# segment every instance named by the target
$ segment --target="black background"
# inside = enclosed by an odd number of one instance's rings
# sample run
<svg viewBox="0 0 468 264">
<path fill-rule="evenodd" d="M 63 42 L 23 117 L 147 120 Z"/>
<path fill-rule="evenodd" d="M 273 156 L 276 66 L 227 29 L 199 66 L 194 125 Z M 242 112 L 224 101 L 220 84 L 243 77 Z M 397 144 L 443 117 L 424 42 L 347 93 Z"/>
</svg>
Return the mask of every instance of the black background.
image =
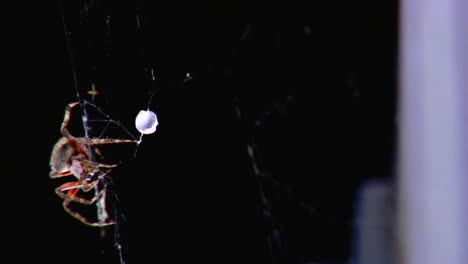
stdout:
<svg viewBox="0 0 468 264">
<path fill-rule="evenodd" d="M 88 13 L 84 7 L 85 0 L 63 3 L 63 10 L 56 1 L 4 6 L 3 41 L 2 137 L 4 154 L 0 163 L 3 181 L 1 211 L 3 245 L 1 251 L 20 262 L 30 258 L 48 263 L 118 263 L 112 244 L 112 236 L 101 241 L 99 229 L 83 225 L 63 211 L 60 198 L 53 191 L 59 182 L 48 177 L 50 152 L 60 133 L 59 129 L 65 106 L 77 98 L 72 72 L 76 70 L 78 87 L 83 99 L 92 82 L 99 92 L 100 107 L 131 130 L 137 112 L 147 106 L 152 88 L 150 69 L 154 68 L 156 92 L 150 107 L 157 112 L 160 123 L 156 134 L 145 136 L 135 158 L 122 158 L 123 164 L 112 172 L 113 186 L 126 221 L 120 225 L 123 245 L 128 263 L 182 263 L 198 261 L 205 263 L 271 263 L 273 259 L 281 263 L 299 263 L 306 261 L 344 261 L 352 257 L 353 207 L 359 184 L 370 178 L 391 176 L 393 168 L 396 64 L 397 8 L 395 1 L 348 1 L 300 6 L 233 4 L 165 6 L 147 1 L 127 1 L 117 4 L 112 1 L 88 1 Z M 246 148 L 254 140 L 258 167 L 279 185 L 268 180 L 263 187 L 273 207 L 273 223 L 279 226 L 282 246 L 271 253 L 267 241 L 272 232 L 270 219 L 264 219 L 258 183 Z M 70 35 L 70 48 L 67 48 L 62 14 Z M 185 74 L 190 72 L 192 79 L 184 82 Z M 141 19 L 137 29 L 136 15 Z M 105 26 L 109 15 L 110 27 Z M 78 110 L 73 117 L 80 119 Z"/>
</svg>

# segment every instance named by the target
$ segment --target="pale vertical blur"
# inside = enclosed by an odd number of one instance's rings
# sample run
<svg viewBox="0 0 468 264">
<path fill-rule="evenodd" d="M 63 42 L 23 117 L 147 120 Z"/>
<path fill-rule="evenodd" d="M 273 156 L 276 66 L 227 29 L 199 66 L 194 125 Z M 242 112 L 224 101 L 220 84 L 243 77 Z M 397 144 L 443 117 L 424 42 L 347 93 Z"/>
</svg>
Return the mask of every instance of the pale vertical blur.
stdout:
<svg viewBox="0 0 468 264">
<path fill-rule="evenodd" d="M 442 263 L 461 264 L 468 263 L 468 178 L 468 162 L 467 158 L 468 128 L 468 84 L 466 80 L 468 73 L 467 55 L 468 51 L 467 40 L 468 10 L 460 0 L 402 0 L 400 7 L 401 12 L 400 30 L 399 137 L 398 203 L 399 213 L 399 258 L 396 263 L 411 264 L 437 264 Z"/>
</svg>

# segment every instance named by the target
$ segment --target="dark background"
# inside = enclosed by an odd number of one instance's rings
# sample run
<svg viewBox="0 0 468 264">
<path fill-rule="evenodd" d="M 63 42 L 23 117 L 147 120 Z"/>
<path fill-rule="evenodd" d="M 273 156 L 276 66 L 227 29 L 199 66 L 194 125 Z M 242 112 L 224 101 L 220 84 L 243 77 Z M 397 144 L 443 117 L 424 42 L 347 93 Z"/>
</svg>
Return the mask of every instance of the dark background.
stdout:
<svg viewBox="0 0 468 264">
<path fill-rule="evenodd" d="M 78 88 L 81 99 L 90 99 L 86 93 L 95 82 L 100 107 L 134 133 L 133 120 L 139 110 L 146 108 L 153 88 L 150 69 L 155 73 L 155 94 L 150 106 L 158 113 L 160 124 L 156 133 L 144 137 L 135 158 L 130 157 L 134 150 L 118 149 L 113 155 L 121 155 L 122 164 L 110 174 L 121 211 L 126 220 L 119 225 L 122 245 L 128 263 L 182 263 L 199 261 L 205 263 L 299 263 L 326 261 L 344 262 L 352 257 L 353 211 L 358 188 L 367 178 L 390 178 L 393 169 L 396 65 L 397 7 L 395 1 L 348 1 L 300 6 L 234 4 L 165 6 L 145 1 L 124 1 L 119 5 L 109 1 L 64 1 L 62 10 L 56 1 L 4 6 L 2 97 L 4 155 L 0 164 L 3 178 L 2 201 L 0 209 L 3 246 L 1 252 L 18 260 L 32 259 L 49 263 L 118 263 L 111 229 L 108 238 L 101 240 L 99 229 L 82 225 L 62 209 L 62 201 L 53 191 L 60 181 L 48 178 L 50 153 L 53 145 L 61 135 L 59 130 L 65 106 L 70 102 L 78 100 L 72 72 L 76 72 Z M 247 151 L 247 145 L 254 146 L 256 165 L 264 176 L 262 180 L 254 173 L 253 162 Z M 70 35 L 67 47 L 62 15 Z M 268 217 L 264 217 L 265 204 L 261 195 L 268 201 Z M 78 110 L 73 117 L 79 121 L 80 114 Z M 190 73 L 192 80 L 185 80 L 186 73 Z M 72 134 L 83 135 L 77 128 Z"/>
</svg>

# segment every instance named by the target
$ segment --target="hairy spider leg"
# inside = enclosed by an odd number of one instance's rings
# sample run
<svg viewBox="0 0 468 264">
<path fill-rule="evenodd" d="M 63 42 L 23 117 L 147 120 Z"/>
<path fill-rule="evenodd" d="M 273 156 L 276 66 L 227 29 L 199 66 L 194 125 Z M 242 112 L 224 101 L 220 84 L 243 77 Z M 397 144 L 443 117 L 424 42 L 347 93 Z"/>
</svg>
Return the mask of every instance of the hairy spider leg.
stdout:
<svg viewBox="0 0 468 264">
<path fill-rule="evenodd" d="M 81 144 L 94 145 L 108 144 L 119 143 L 134 143 L 138 142 L 138 140 L 130 139 L 125 139 L 95 138 L 91 138 L 82 137 L 77 139 Z M 71 112 L 74 107 L 80 103 L 78 102 L 72 102 L 67 105 L 65 111 L 64 118 L 61 125 L 61 132 L 64 136 L 68 138 L 69 137 L 74 138 L 69 132 L 67 128 L 70 120 Z"/>
<path fill-rule="evenodd" d="M 72 174 L 72 171 L 70 170 L 66 170 L 64 171 L 51 171 L 49 175 L 52 178 L 57 178 L 67 176 Z"/>
<path fill-rule="evenodd" d="M 96 195 L 90 199 L 79 197 L 76 195 L 79 190 L 83 190 L 85 185 L 80 181 L 74 181 L 72 182 L 68 182 L 61 185 L 56 188 L 55 191 L 58 196 L 64 199 L 88 205 L 94 203 L 105 190 L 105 188 L 104 188 Z M 100 180 L 96 180 L 88 184 L 90 186 L 87 188 L 87 191 L 91 190 L 99 181 Z"/>
<path fill-rule="evenodd" d="M 92 161 L 88 160 L 81 160 L 81 162 L 93 167 L 111 168 L 118 166 L 117 164 L 105 164 Z M 104 175 L 107 174 L 106 172 Z"/>
<path fill-rule="evenodd" d="M 80 138 L 76 138 L 76 141 L 81 144 L 88 145 L 101 145 L 110 144 L 129 143 L 137 143 L 138 141 L 139 140 L 129 139 L 123 139 L 103 138 L 94 138 L 78 137 Z"/>
<path fill-rule="evenodd" d="M 63 206 L 65 211 L 73 217 L 77 219 L 83 223 L 90 226 L 105 226 L 115 224 L 115 221 L 103 222 L 92 222 L 88 220 L 83 216 L 79 213 L 71 209 L 69 205 L 72 201 L 88 205 L 94 203 L 106 190 L 105 186 L 100 192 L 90 199 L 83 198 L 76 195 L 80 189 L 84 186 L 81 181 L 71 182 L 65 183 L 55 189 L 57 195 L 64 199 Z M 92 189 L 100 180 L 96 180 L 91 183 L 89 183 L 90 187 L 88 190 Z M 63 192 L 66 191 L 66 193 Z"/>
<path fill-rule="evenodd" d="M 64 200 L 63 205 L 64 210 L 68 213 L 73 217 L 77 219 L 84 224 L 91 226 L 105 226 L 112 225 L 116 223 L 116 221 L 102 222 L 92 222 L 87 219 L 77 212 L 73 211 L 69 206 L 71 200 Z"/>
<path fill-rule="evenodd" d="M 82 137 L 78 138 L 74 138 L 74 139 L 78 144 L 91 146 L 108 144 L 129 143 L 134 143 L 138 142 L 137 140 L 127 139 L 122 139 L 100 138 L 91 138 Z M 86 163 L 92 166 L 98 167 L 109 168 L 115 167 L 118 165 L 116 164 L 104 164 L 89 160 L 82 160 L 82 162 Z M 103 156 L 100 150 L 96 147 L 94 147 L 94 151 L 102 158 L 103 158 Z M 83 147 L 77 145 L 77 148 L 81 150 L 78 151 L 80 152 L 84 151 Z M 86 152 L 84 153 L 87 157 L 88 156 Z"/>
<path fill-rule="evenodd" d="M 69 103 L 66 107 L 65 112 L 64 119 L 61 126 L 61 132 L 65 137 L 70 138 L 68 137 L 73 137 L 69 132 L 67 128 L 70 118 L 71 112 L 74 107 L 80 103 L 77 102 L 72 102 L 74 103 Z"/>
</svg>

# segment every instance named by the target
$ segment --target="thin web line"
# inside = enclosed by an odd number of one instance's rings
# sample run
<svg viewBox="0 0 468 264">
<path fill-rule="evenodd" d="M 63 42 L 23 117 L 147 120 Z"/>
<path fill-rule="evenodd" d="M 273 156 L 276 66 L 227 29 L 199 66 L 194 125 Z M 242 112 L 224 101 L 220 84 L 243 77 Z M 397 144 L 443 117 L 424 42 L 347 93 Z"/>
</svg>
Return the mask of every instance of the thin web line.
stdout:
<svg viewBox="0 0 468 264">
<path fill-rule="evenodd" d="M 68 28 L 65 21 L 65 15 L 63 6 L 61 1 L 58 0 L 58 3 L 61 15 L 61 19 L 63 26 L 65 37 L 66 46 L 73 78 L 73 83 L 77 96 L 78 100 L 79 100 L 82 113 L 82 121 L 84 129 L 84 136 L 87 137 L 89 136 L 88 115 L 86 109 L 83 104 L 84 100 L 81 96 L 78 84 L 76 70 L 75 61 L 73 52 L 71 48 L 71 43 Z"/>
<path fill-rule="evenodd" d="M 69 33 L 67 25 L 65 21 L 65 13 L 64 8 L 62 2 L 58 0 L 60 15 L 63 28 L 65 35 L 65 39 L 66 47 L 71 69 L 73 78 L 73 84 L 80 106 L 82 113 L 82 120 L 84 135 L 87 139 L 89 137 L 91 128 L 88 124 L 89 121 L 88 114 L 86 107 L 87 104 L 91 105 L 95 108 L 108 119 L 107 122 L 113 122 L 120 126 L 123 130 L 134 139 L 135 138 L 120 122 L 113 120 L 99 108 L 93 104 L 85 100 L 81 95 L 80 90 L 78 84 L 75 58 L 71 46 L 70 33 Z M 125 264 L 125 260 L 123 254 L 124 249 L 122 247 L 118 223 L 116 223 L 114 229 L 114 233 L 115 247 L 119 256 L 120 262 L 121 264 Z M 99 221 L 103 222 L 107 221 L 102 214 L 103 211 L 107 215 L 106 203 L 105 199 L 103 195 L 97 202 L 96 200 L 97 212 Z M 115 203 L 118 202 L 117 195 L 114 191 L 113 199 Z M 95 193 L 99 193 L 100 191 L 98 187 L 95 188 Z M 117 206 L 118 205 L 114 204 L 114 209 L 115 211 Z M 92 153 L 92 151 L 87 151 L 92 155 Z M 95 159 L 91 156 L 90 159 Z"/>
</svg>

